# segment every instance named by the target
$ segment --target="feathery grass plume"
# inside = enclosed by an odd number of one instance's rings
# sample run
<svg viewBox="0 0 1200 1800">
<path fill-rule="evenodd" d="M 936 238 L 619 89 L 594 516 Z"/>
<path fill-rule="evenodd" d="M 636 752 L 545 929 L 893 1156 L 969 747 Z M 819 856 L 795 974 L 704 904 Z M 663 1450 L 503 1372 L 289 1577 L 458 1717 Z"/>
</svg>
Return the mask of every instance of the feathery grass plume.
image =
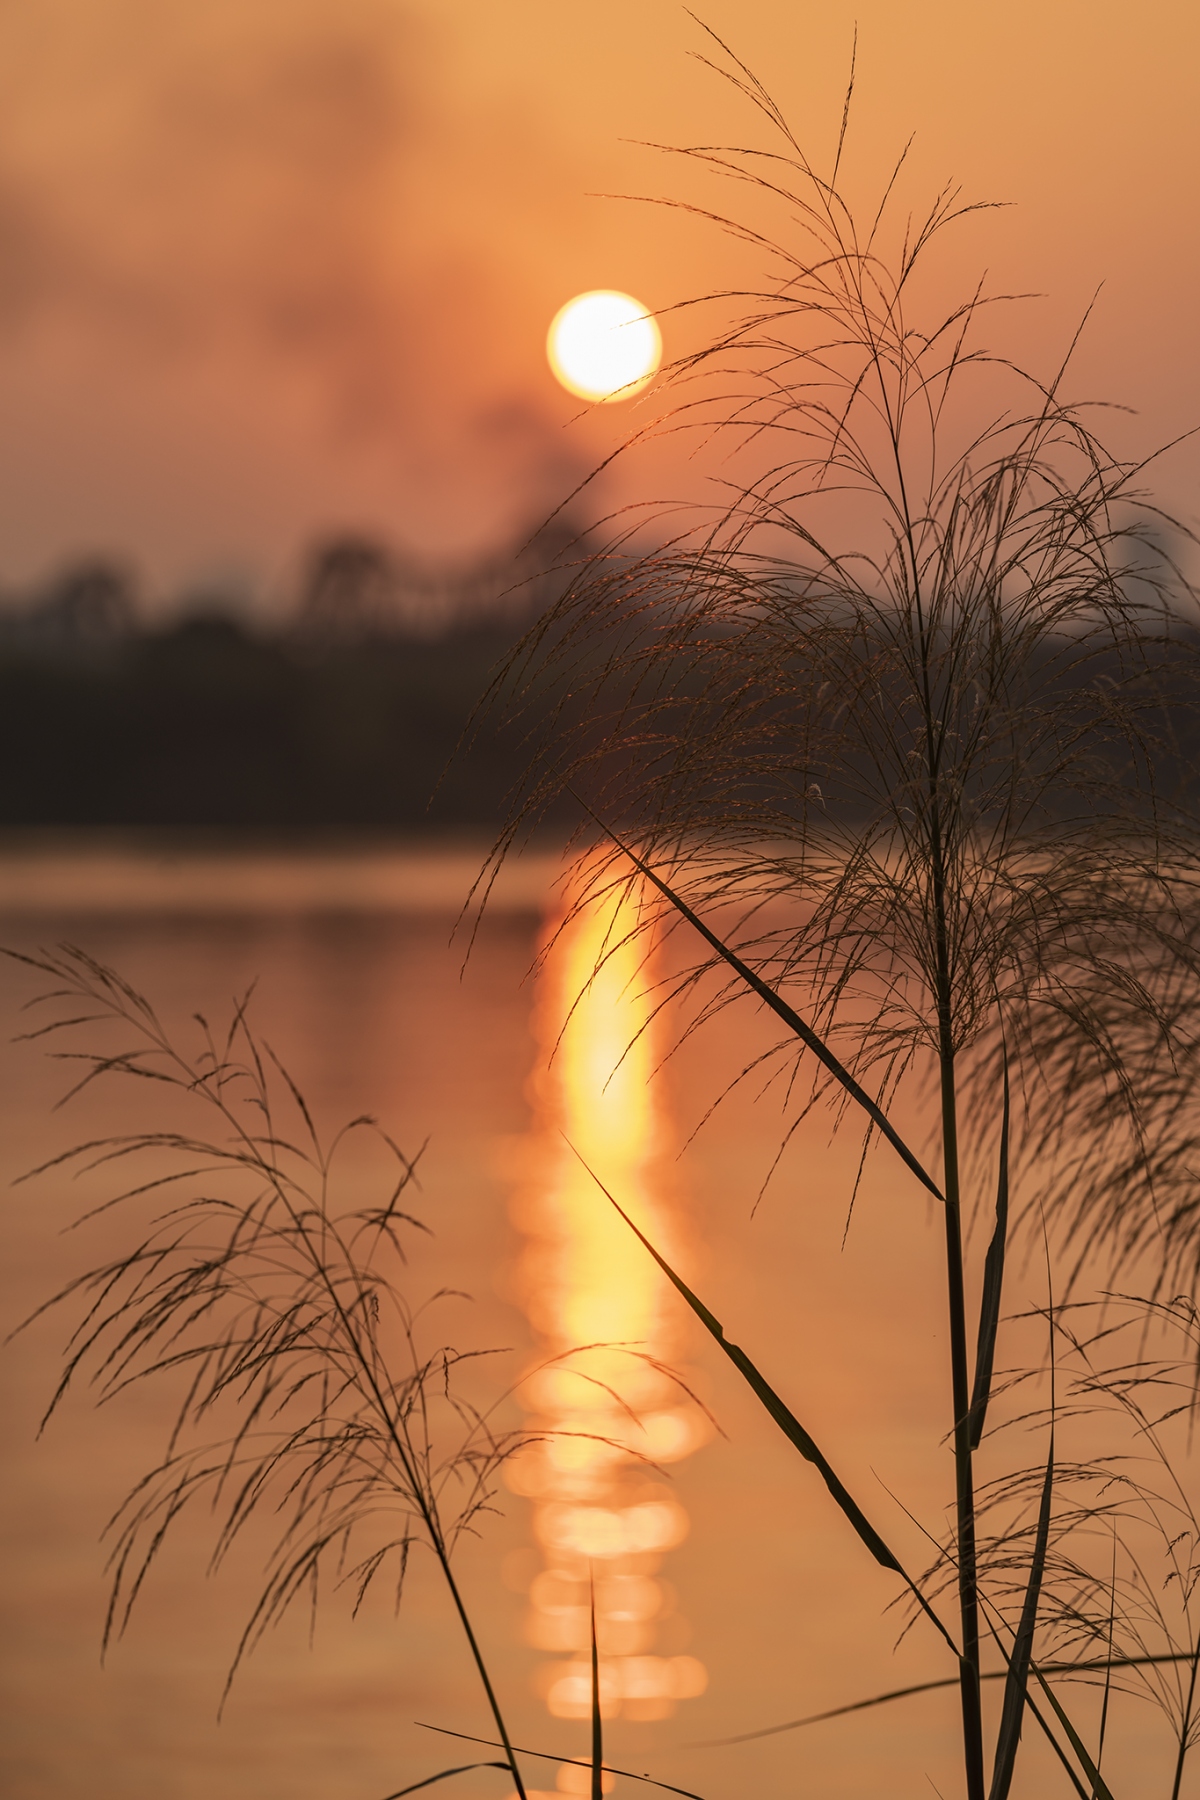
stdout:
<svg viewBox="0 0 1200 1800">
<path fill-rule="evenodd" d="M 765 145 L 682 149 L 684 162 L 736 187 L 738 212 L 678 201 L 744 245 L 756 268 L 745 290 L 708 297 L 725 317 L 712 342 L 672 368 L 663 418 L 644 429 L 687 436 L 721 459 L 713 504 L 660 519 L 660 538 L 625 516 L 528 638 L 493 690 L 516 709 L 550 691 L 528 779 L 497 856 L 567 790 L 605 830 L 610 853 L 591 862 L 593 887 L 649 874 L 667 914 L 704 940 L 674 992 L 689 993 L 706 971 L 724 978 L 695 1023 L 751 992 L 788 1026 L 775 1052 L 795 1127 L 814 1103 L 864 1111 L 866 1140 L 884 1138 L 939 1200 L 945 1225 L 955 1479 L 954 1553 L 967 1795 L 983 1800 L 985 1761 L 979 1697 L 981 1633 L 973 1457 L 987 1402 L 988 1368 L 972 1399 L 970 1339 L 990 1363 L 1001 1305 L 1002 1241 L 994 1235 L 985 1320 L 968 1330 L 963 1209 L 996 1189 L 1001 1062 L 1012 1085 L 1012 1168 L 1053 1161 L 1050 1209 L 1066 1234 L 1101 1223 L 1115 1256 L 1157 1240 L 1157 1183 L 1185 1181 L 1198 984 L 1191 836 L 1167 771 L 1175 722 L 1165 671 L 1189 630 L 1170 558 L 1153 559 L 1165 518 L 1140 491 L 1146 468 L 1112 457 L 1066 390 L 1069 355 L 1047 378 L 1025 373 L 983 338 L 998 299 L 977 286 L 952 306 L 937 305 L 935 256 L 946 233 L 978 210 L 947 187 L 917 216 L 901 212 L 904 155 L 866 208 L 853 201 L 844 162 L 853 77 L 828 175 L 819 171 L 758 79 L 716 39 L 723 73 L 768 129 Z M 925 1085 L 937 1183 L 889 1117 L 898 1090 Z M 1190 1196 L 1173 1223 L 1169 1255 L 1196 1274 L 1200 1235 Z M 997 1228 L 1006 1231 L 1008 1168 L 1003 1169 Z"/>
<path fill-rule="evenodd" d="M 519 1440 L 473 1402 L 460 1377 L 476 1355 L 439 1341 L 430 1310 L 442 1293 L 415 1307 L 399 1286 L 409 1233 L 428 1229 L 407 1207 L 417 1165 L 367 1116 L 323 1140 L 296 1085 L 239 1004 L 221 1033 L 197 1015 L 198 1045 L 187 1051 L 166 1031 L 149 1003 L 116 973 L 70 947 L 20 958 L 51 984 L 39 1001 L 51 1017 L 26 1035 L 71 1045 L 52 1052 L 79 1073 L 71 1094 L 104 1077 L 154 1083 L 184 1123 L 85 1143 L 31 1172 L 110 1175 L 112 1190 L 94 1212 L 126 1214 L 129 1240 L 121 1251 L 75 1279 L 31 1316 L 64 1307 L 75 1315 L 49 1417 L 73 1384 L 86 1383 L 100 1404 L 138 1383 L 164 1378 L 181 1392 L 163 1459 L 139 1480 L 109 1524 L 111 1585 L 104 1644 L 121 1633 L 166 1536 L 182 1513 L 201 1503 L 215 1516 L 214 1568 L 254 1524 L 272 1533 L 261 1591 L 241 1636 L 225 1689 L 262 1634 L 297 1602 L 313 1607 L 329 1585 L 347 1589 L 356 1611 L 374 1583 L 391 1583 L 398 1606 L 412 1551 L 431 1551 L 446 1583 L 506 1756 L 505 1767 L 522 1797 L 525 1790 L 496 1692 L 452 1565 L 455 1547 L 489 1512 L 500 1465 Z M 338 1153 L 351 1133 L 370 1131 L 389 1151 L 395 1172 L 373 1204 L 347 1203 L 340 1193 Z"/>
</svg>

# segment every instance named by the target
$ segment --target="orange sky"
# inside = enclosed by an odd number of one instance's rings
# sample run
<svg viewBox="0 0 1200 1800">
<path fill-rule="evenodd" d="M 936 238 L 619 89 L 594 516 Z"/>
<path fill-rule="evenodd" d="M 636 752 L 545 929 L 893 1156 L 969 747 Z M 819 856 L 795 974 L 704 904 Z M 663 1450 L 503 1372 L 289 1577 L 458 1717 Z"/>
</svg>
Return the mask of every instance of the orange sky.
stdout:
<svg viewBox="0 0 1200 1800">
<path fill-rule="evenodd" d="M 631 418 L 609 407 L 581 422 L 546 370 L 542 344 L 549 317 L 572 292 L 595 285 L 624 287 L 656 308 L 737 275 L 727 250 L 680 217 L 588 196 L 596 190 L 670 192 L 680 179 L 668 162 L 621 140 L 698 141 L 747 137 L 747 115 L 689 54 L 704 38 L 676 0 L 97 0 L 4 0 L 0 7 L 0 380 L 3 384 L 0 587 L 40 578 L 74 554 L 104 550 L 131 558 L 153 591 L 218 577 L 278 591 L 315 532 L 366 527 L 427 554 L 466 557 L 548 506 Z M 969 229 L 958 252 L 964 272 L 986 263 L 1000 286 L 1048 292 L 1013 328 L 1020 354 L 1047 358 L 1102 281 L 1100 307 L 1077 362 L 1078 389 L 1138 408 L 1137 421 L 1113 421 L 1118 444 L 1139 450 L 1200 420 L 1194 333 L 1200 140 L 1200 11 L 1191 0 L 1010 0 L 1003 6 L 972 0 L 712 0 L 697 9 L 765 79 L 822 159 L 835 135 L 854 20 L 860 44 L 851 176 L 875 177 L 915 127 L 914 196 L 953 176 L 972 194 L 1017 203 Z M 1195 519 L 1200 454 L 1189 449 L 1163 468 L 1166 499 Z M 610 499 L 682 479 L 664 455 L 609 488 Z"/>
</svg>

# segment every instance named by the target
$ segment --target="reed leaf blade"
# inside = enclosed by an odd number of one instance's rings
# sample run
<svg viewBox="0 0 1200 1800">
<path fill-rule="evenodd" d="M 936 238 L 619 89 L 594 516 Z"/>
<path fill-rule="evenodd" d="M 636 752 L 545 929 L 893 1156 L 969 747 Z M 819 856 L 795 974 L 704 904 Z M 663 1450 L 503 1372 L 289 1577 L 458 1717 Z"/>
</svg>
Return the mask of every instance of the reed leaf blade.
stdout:
<svg viewBox="0 0 1200 1800">
<path fill-rule="evenodd" d="M 682 1797 L 682 1800 L 705 1800 L 702 1796 L 640 1773 L 609 1765 L 609 1772 L 618 1778 L 635 1781 Z M 513 1747 L 516 1754 L 532 1757 L 539 1760 L 557 1762 L 563 1765 L 587 1770 L 590 1765 L 580 1759 L 518 1745 Z M 438 1726 L 425 1725 L 422 1727 L 460 1740 L 498 1748 L 502 1747 L 498 1741 L 484 1738 Z"/>
<path fill-rule="evenodd" d="M 744 982 L 783 1022 L 789 1027 L 866 1114 L 922 1185 L 939 1201 L 945 1200 L 939 1187 L 878 1105 L 827 1045 L 821 1036 L 717 935 L 661 876 L 616 834 L 572 789 L 574 798 L 640 872 Z"/>
<path fill-rule="evenodd" d="M 1010 1089 L 1008 1062 L 1005 1056 L 1003 1068 L 1003 1097 L 995 1225 L 986 1256 L 980 1311 L 975 1374 L 969 1420 L 970 1450 L 977 1449 L 981 1440 L 990 1396 L 1001 1305 L 1008 1224 L 1009 1177 Z"/>
<path fill-rule="evenodd" d="M 1037 1665 L 1031 1663 L 1030 1667 L 1071 1744 L 1079 1763 L 1093 1786 L 1093 1800 L 1115 1800 L 1115 1796 L 1101 1774 L 1042 1671 Z"/>
<path fill-rule="evenodd" d="M 403 1800 L 403 1797 L 448 1778 L 464 1773 L 484 1768 L 497 1768 L 511 1774 L 509 1763 L 505 1761 L 481 1761 L 444 1770 L 410 1785 L 387 1796 L 384 1800 Z"/>
<path fill-rule="evenodd" d="M 590 1621 L 591 1687 L 591 1719 L 592 1731 L 591 1754 L 591 1800 L 603 1800 L 603 1736 L 599 1684 L 598 1647 L 596 1629 L 594 1573 L 589 1575 Z"/>
<path fill-rule="evenodd" d="M 903 1566 L 862 1512 L 814 1440 L 768 1382 L 745 1352 L 727 1339 L 722 1325 L 652 1244 L 581 1156 L 580 1160 L 603 1193 L 737 1369 L 776 1424 L 801 1455 L 817 1468 L 833 1498 L 877 1563 L 903 1576 Z"/>
<path fill-rule="evenodd" d="M 743 1350 L 726 1338 L 722 1325 L 644 1235 L 573 1145 L 569 1146 L 600 1189 L 746 1381 L 774 1422 L 802 1456 L 817 1468 L 832 1498 L 877 1563 L 900 1576 L 920 1607 L 957 1658 L 961 1659 L 957 1646 L 911 1576 L 857 1504 L 817 1444 Z"/>
<path fill-rule="evenodd" d="M 997 1742 L 989 1800 L 1007 1800 L 1012 1780 L 1024 1713 L 1035 1629 L 1048 1543 L 1054 1475 L 1054 1448 L 1052 1439 L 1043 1483 L 1035 1542 L 1029 1577 L 1006 1681 L 1000 1729 Z"/>
</svg>

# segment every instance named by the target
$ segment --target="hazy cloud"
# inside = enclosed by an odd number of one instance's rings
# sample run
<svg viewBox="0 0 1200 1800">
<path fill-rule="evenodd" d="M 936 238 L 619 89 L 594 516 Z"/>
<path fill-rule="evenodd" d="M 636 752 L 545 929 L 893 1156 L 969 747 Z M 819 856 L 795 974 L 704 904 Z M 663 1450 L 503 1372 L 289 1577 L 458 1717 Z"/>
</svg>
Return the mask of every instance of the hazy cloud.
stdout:
<svg viewBox="0 0 1200 1800">
<path fill-rule="evenodd" d="M 292 467 L 298 431 L 313 441 L 309 487 L 321 485 L 320 456 L 375 458 L 358 476 L 362 519 L 376 519 L 392 494 L 401 533 L 407 505 L 428 516 L 430 491 L 441 483 L 443 515 L 458 504 L 476 538 L 549 502 L 575 467 L 527 392 L 528 368 L 541 349 L 514 295 L 523 273 L 471 184 L 472 167 L 496 162 L 495 121 L 454 112 L 436 25 L 391 0 L 81 0 L 25 0 L 0 14 L 0 360 L 20 367 L 34 405 L 42 360 L 47 405 L 69 415 L 65 368 L 77 371 L 79 430 L 58 469 L 60 510 L 69 516 L 101 415 L 110 483 L 122 468 L 121 509 L 136 517 L 139 462 L 174 438 L 171 455 L 198 467 L 195 503 L 217 507 L 228 437 L 247 410 L 254 418 L 247 482 L 271 484 L 261 460 Z M 522 125 L 513 138 L 524 167 L 506 177 L 519 210 L 522 185 L 553 186 L 554 174 L 537 136 Z M 230 524 L 230 541 L 254 535 L 252 521 Z M 344 495 L 329 491 L 334 518 L 351 510 Z M 311 491 L 293 508 L 314 513 Z"/>
</svg>

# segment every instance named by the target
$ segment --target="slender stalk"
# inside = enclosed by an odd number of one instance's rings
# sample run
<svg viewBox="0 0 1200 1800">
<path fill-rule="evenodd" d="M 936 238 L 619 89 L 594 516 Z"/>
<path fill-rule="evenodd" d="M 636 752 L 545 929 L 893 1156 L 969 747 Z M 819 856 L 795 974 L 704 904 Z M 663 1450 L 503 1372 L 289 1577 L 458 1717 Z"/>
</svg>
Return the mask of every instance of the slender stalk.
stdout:
<svg viewBox="0 0 1200 1800">
<path fill-rule="evenodd" d="M 507 1731 L 502 1712 L 468 1614 L 447 1559 L 439 1547 L 438 1554 L 442 1569 L 486 1694 L 489 1706 L 503 1745 L 505 1754 L 520 1800 L 526 1800 L 526 1793 L 514 1750 Z"/>
<path fill-rule="evenodd" d="M 940 1057 L 945 1201 L 944 1211 L 950 1332 L 956 1490 L 956 1528 L 962 1653 L 960 1680 L 968 1800 L 984 1800 L 984 1770 L 980 1683 L 980 1657 L 974 1491 L 969 1429 L 970 1403 L 960 1201 L 954 1059 L 953 1050 L 944 1048 Z"/>
<path fill-rule="evenodd" d="M 465 1634 L 495 1724 L 502 1741 L 519 1800 L 526 1800 L 525 1789 L 497 1696 L 470 1618 L 453 1574 L 440 1523 L 429 1502 L 417 1470 L 380 1385 L 373 1366 L 348 1315 L 341 1296 L 318 1249 L 312 1248 L 309 1227 L 298 1215 L 281 1182 L 275 1184 L 311 1256 L 387 1428 L 388 1434 L 404 1469 Z M 242 1129 L 220 1100 L 219 1105 L 236 1130 Z"/>
<path fill-rule="evenodd" d="M 970 1391 L 962 1236 L 953 1003 L 947 907 L 947 882 L 939 784 L 940 738 L 936 730 L 929 661 L 929 642 L 911 522 L 907 522 L 906 537 L 916 601 L 930 814 L 929 823 L 930 876 L 934 931 L 935 979 L 943 1157 L 943 1182 L 956 1492 L 956 1538 L 962 1650 L 960 1678 L 964 1757 L 968 1800 L 984 1800 L 984 1758 L 982 1724 L 976 1534 L 970 1430 Z M 897 440 L 895 461 L 902 467 Z"/>
<path fill-rule="evenodd" d="M 379 1381 L 374 1366 L 347 1311 L 337 1284 L 330 1278 L 328 1261 L 322 1244 L 314 1244 L 309 1222 L 298 1214 L 286 1185 L 275 1169 L 276 1150 L 272 1144 L 270 1166 L 276 1188 L 310 1257 L 345 1333 L 408 1480 L 463 1629 L 497 1730 L 502 1740 L 519 1799 L 526 1800 L 526 1792 L 495 1690 L 480 1646 L 452 1570 L 439 1518 L 430 1504 L 419 1473 Z M 214 1096 L 217 1107 L 250 1151 L 255 1149 L 254 1142 L 220 1095 Z M 336 1227 L 332 1227 L 324 1206 L 320 1214 L 322 1238 L 332 1229 L 340 1251 L 346 1253 Z"/>
<path fill-rule="evenodd" d="M 917 622 L 929 805 L 929 863 L 934 932 L 935 982 L 943 1155 L 943 1182 L 956 1492 L 956 1539 L 961 1632 L 960 1687 L 967 1800 L 984 1800 L 985 1786 L 980 1676 L 980 1645 L 975 1508 L 970 1433 L 970 1391 L 961 1216 L 953 999 L 947 908 L 947 879 L 939 781 L 941 738 L 937 730 L 930 672 L 930 644 L 913 529 L 903 488 L 903 466 L 898 437 L 893 429 L 893 446 L 905 511 L 905 541 L 909 559 Z"/>
<path fill-rule="evenodd" d="M 1198 1674 L 1200 1670 L 1200 1641 L 1191 1659 L 1191 1670 L 1187 1700 L 1181 1724 L 1179 1747 L 1171 1793 L 1171 1800 L 1179 1800 L 1184 1769 L 1193 1717 L 1193 1708 L 1195 1701 Z"/>
<path fill-rule="evenodd" d="M 603 1733 L 599 1689 L 598 1643 L 596 1630 L 594 1566 L 589 1570 L 590 1618 L 592 1739 L 591 1750 L 591 1800 L 603 1800 Z"/>
<path fill-rule="evenodd" d="M 946 909 L 946 883 L 935 764 L 931 758 L 931 867 L 934 909 L 939 1061 L 943 1155 L 943 1180 L 956 1491 L 956 1532 L 962 1654 L 960 1684 L 968 1800 L 984 1800 L 984 1762 L 980 1678 L 980 1646 L 975 1509 L 970 1431 L 970 1391 L 962 1234 L 953 1008 Z"/>
<path fill-rule="evenodd" d="M 1098 1769 L 1102 1767 L 1112 1688 L 1112 1664 L 1116 1614 L 1117 1546 L 1116 1523 L 1114 1519 L 1113 1526 L 1113 1543 L 1107 1647 L 1108 1665 L 1106 1669 L 1099 1729 L 1096 1763 Z M 1091 1800 L 1096 1800 L 1096 1791 L 1093 1785 Z"/>
</svg>

